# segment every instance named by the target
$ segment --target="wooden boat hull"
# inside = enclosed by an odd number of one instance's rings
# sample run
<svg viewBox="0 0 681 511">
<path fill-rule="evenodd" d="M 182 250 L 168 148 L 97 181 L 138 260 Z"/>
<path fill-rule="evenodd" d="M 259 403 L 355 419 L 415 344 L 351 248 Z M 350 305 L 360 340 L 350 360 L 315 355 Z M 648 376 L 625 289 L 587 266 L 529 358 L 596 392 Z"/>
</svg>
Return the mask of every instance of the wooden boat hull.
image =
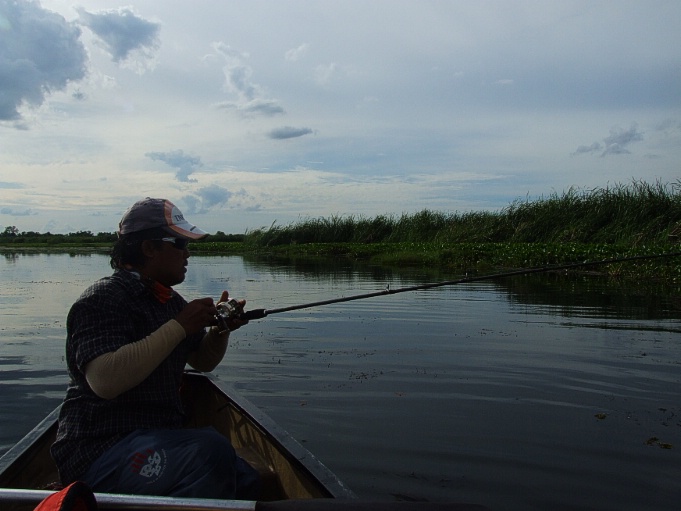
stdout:
<svg viewBox="0 0 681 511">
<path fill-rule="evenodd" d="M 239 454 L 260 472 L 263 482 L 262 501 L 273 501 L 326 498 L 337 499 L 351 499 L 356 496 L 326 467 L 265 414 L 231 388 L 204 374 L 192 372 L 186 372 L 182 392 L 188 414 L 187 427 L 194 428 L 211 426 L 230 439 Z M 59 406 L 0 459 L 0 489 L 48 490 L 58 479 L 57 469 L 48 451 L 55 438 L 59 411 Z M 0 493 L 0 502 L 2 509 L 8 509 L 9 492 Z M 36 506 L 24 503 L 15 505 L 14 510 L 31 510 Z"/>
</svg>

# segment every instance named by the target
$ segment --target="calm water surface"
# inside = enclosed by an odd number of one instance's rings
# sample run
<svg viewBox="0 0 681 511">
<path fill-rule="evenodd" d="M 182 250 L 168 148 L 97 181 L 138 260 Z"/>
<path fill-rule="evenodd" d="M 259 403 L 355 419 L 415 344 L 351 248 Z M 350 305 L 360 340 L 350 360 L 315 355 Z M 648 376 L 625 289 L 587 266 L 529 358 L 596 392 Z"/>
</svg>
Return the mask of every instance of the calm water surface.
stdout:
<svg viewBox="0 0 681 511">
<path fill-rule="evenodd" d="M 678 290 L 627 285 L 590 277 L 535 275 L 524 277 L 411 292 L 272 315 L 254 322 L 233 334 L 227 356 L 213 374 L 233 384 L 336 472 L 360 497 L 383 500 L 473 501 L 498 510 L 678 510 L 681 496 L 681 305 Z M 11 446 L 61 401 L 67 383 L 63 353 L 66 314 L 71 304 L 89 283 L 110 272 L 106 255 L 5 255 L 0 262 L 0 454 Z M 177 288 L 187 299 L 219 295 L 223 288 L 248 300 L 250 307 L 270 309 L 398 287 L 456 276 L 426 276 L 368 268 L 279 265 L 246 261 L 238 257 L 192 257 L 187 281 Z"/>
</svg>

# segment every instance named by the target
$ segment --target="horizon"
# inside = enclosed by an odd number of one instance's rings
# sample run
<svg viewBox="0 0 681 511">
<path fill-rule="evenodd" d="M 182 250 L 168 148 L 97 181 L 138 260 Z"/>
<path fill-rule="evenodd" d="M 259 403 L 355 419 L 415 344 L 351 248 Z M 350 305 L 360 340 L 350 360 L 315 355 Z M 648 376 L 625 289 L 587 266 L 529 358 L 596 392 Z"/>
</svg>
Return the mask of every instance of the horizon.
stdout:
<svg viewBox="0 0 681 511">
<path fill-rule="evenodd" d="M 672 183 L 664 183 L 658 180 L 654 184 L 643 181 L 634 181 L 628 184 L 616 184 L 611 187 L 584 189 L 573 188 L 560 194 L 555 193 L 531 199 L 527 197 L 522 201 L 519 197 L 497 211 L 485 211 L 492 215 L 505 216 L 509 208 L 519 204 L 539 205 L 543 203 L 557 200 L 561 201 L 577 196 L 588 200 L 594 199 L 602 204 L 602 192 L 613 195 L 619 195 L 618 199 L 622 199 L 622 193 L 627 194 L 632 192 L 635 199 L 649 199 L 652 195 L 663 196 L 669 193 L 671 197 L 681 196 L 681 178 Z M 275 221 L 269 228 L 276 226 L 281 228 L 296 227 L 311 220 L 318 220 L 344 218 L 354 221 L 373 220 L 384 217 L 391 222 L 405 220 L 410 221 L 416 216 L 422 213 L 445 216 L 448 220 L 476 212 L 466 211 L 440 211 L 426 208 L 412 213 L 392 214 L 381 214 L 372 216 L 358 215 L 335 215 L 303 218 L 286 224 L 277 225 Z M 99 231 L 83 230 L 59 233 L 20 230 L 17 226 L 0 226 L 0 233 L 5 233 L 10 230 L 14 231 L 16 236 L 28 234 L 68 236 L 78 234 L 88 234 L 92 236 L 107 235 L 116 235 L 118 230 L 108 231 Z M 230 236 L 246 235 L 255 231 L 268 231 L 267 226 L 259 229 L 247 229 L 243 232 L 228 232 L 219 230 L 207 233 L 211 236 L 221 235 Z"/>
</svg>

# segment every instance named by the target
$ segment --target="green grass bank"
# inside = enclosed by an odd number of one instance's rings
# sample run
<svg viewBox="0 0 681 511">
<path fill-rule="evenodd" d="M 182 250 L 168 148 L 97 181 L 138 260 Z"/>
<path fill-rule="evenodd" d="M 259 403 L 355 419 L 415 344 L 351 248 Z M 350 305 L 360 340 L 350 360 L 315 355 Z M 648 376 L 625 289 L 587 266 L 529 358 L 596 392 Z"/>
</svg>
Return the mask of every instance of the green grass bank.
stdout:
<svg viewBox="0 0 681 511">
<path fill-rule="evenodd" d="M 304 219 L 286 226 L 274 226 L 245 233 L 244 250 L 266 254 L 272 257 L 341 257 L 365 260 L 378 265 L 438 267 L 461 273 L 478 273 L 517 268 L 525 268 L 644 255 L 671 253 L 681 250 L 681 182 L 672 184 L 636 182 L 630 184 L 587 190 L 572 189 L 535 200 L 517 200 L 499 212 L 444 213 L 426 210 L 413 214 L 387 215 L 370 218 L 359 216 L 339 216 Z M 675 257 L 608 265 L 583 269 L 607 273 L 611 275 L 663 279 L 681 282 L 681 258 Z"/>
</svg>

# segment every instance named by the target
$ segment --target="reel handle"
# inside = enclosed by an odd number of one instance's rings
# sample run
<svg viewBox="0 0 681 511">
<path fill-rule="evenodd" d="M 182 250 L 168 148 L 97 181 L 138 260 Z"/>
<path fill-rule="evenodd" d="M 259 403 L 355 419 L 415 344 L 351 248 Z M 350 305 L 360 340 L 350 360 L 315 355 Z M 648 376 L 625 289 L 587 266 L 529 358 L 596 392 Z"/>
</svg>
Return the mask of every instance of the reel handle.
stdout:
<svg viewBox="0 0 681 511">
<path fill-rule="evenodd" d="M 267 316 L 267 309 L 255 309 L 243 312 L 238 316 L 242 319 L 247 320 L 261 319 Z"/>
</svg>

